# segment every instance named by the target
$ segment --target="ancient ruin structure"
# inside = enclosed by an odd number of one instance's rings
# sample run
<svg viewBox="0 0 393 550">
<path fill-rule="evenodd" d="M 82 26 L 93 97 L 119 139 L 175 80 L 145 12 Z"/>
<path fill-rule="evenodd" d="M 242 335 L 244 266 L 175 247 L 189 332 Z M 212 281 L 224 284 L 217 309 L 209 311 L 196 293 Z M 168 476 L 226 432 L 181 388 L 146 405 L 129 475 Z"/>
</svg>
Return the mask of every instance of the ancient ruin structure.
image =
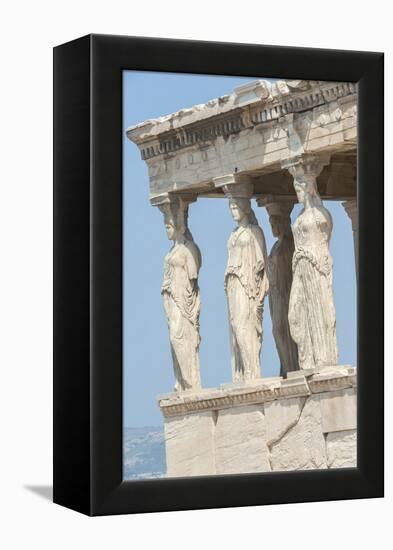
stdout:
<svg viewBox="0 0 393 550">
<path fill-rule="evenodd" d="M 258 81 L 238 87 L 229 95 L 129 128 L 126 134 L 138 147 L 148 167 L 151 203 L 163 210 L 168 236 L 175 244 L 165 259 L 165 273 L 162 291 L 168 323 L 176 383 L 175 392 L 158 399 L 165 420 L 167 475 L 176 476 L 356 466 L 356 368 L 337 365 L 336 319 L 332 283 L 333 269 L 329 248 L 334 222 L 323 200 L 341 201 L 352 223 L 356 264 L 357 260 L 356 146 L 357 130 L 357 92 L 355 84 L 342 82 L 298 81 Z M 227 269 L 224 277 L 231 334 L 233 384 L 214 389 L 201 388 L 199 374 L 199 318 L 200 302 L 197 278 L 201 262 L 200 252 L 191 235 L 187 224 L 189 204 L 204 197 L 228 200 L 238 228 L 229 236 Z M 259 364 L 264 299 L 268 294 L 274 336 L 281 364 L 281 377 L 262 378 Z M 267 209 L 274 234 L 278 240 L 268 256 L 263 233 L 252 209 L 251 199 Z M 296 201 L 304 205 L 290 232 L 290 213 Z"/>
<path fill-rule="evenodd" d="M 260 378 L 260 355 L 262 339 L 263 304 L 269 285 L 266 271 L 267 255 L 265 240 L 263 232 L 258 223 L 250 203 L 253 189 L 250 183 L 231 185 L 226 181 L 225 190 L 226 194 L 229 198 L 232 215 L 238 225 L 231 234 L 228 241 L 228 260 L 224 280 L 224 286 L 228 299 L 228 309 L 231 337 L 231 348 L 233 360 L 233 373 L 232 378 L 234 382 L 254 380 Z"/>
<path fill-rule="evenodd" d="M 290 295 L 292 286 L 292 263 L 295 246 L 291 226 L 290 214 L 294 205 L 294 200 L 279 199 L 270 196 L 258 199 L 258 204 L 267 208 L 269 219 L 273 234 L 277 239 L 270 252 L 267 266 L 269 286 L 269 303 L 274 337 L 278 354 L 280 359 L 280 375 L 284 376 L 292 371 L 299 370 L 298 349 L 291 335 L 288 316 Z"/>
<path fill-rule="evenodd" d="M 188 227 L 188 205 L 190 201 L 185 195 L 173 197 L 171 201 L 166 197 L 159 197 L 152 200 L 153 204 L 157 205 L 163 213 L 168 237 L 174 244 L 164 261 L 164 278 L 161 291 L 163 298 L 168 324 L 175 377 L 175 391 L 200 390 L 199 353 L 200 336 L 199 328 L 200 300 L 198 282 L 198 275 L 201 265 L 201 252 L 195 243 Z"/>
</svg>

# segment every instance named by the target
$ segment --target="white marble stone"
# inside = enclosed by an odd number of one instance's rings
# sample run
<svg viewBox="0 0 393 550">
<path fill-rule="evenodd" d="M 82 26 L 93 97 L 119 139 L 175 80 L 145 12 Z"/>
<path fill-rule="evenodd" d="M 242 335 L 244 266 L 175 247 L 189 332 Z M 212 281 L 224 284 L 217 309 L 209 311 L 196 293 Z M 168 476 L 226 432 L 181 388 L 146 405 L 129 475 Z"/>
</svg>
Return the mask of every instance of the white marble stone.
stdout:
<svg viewBox="0 0 393 550">
<path fill-rule="evenodd" d="M 308 384 L 309 388 L 312 393 L 322 393 L 328 391 L 335 391 L 343 389 L 356 387 L 357 383 L 357 370 L 347 365 L 336 365 L 329 367 L 323 367 L 315 370 L 315 372 L 312 376 L 308 377 Z"/>
<path fill-rule="evenodd" d="M 158 206 L 163 213 L 168 238 L 173 241 L 173 246 L 165 258 L 164 265 L 164 278 L 161 289 L 168 326 L 175 379 L 175 391 L 196 390 L 200 388 L 199 353 L 200 335 L 199 331 L 200 297 L 198 282 L 198 275 L 201 265 L 201 254 L 193 239 L 188 227 L 188 206 L 190 201 L 180 196 L 172 197 L 165 195 L 152 203 Z"/>
<path fill-rule="evenodd" d="M 227 384 L 218 389 L 204 389 L 196 393 L 188 392 L 168 394 L 160 398 L 159 404 L 165 418 L 166 448 L 169 475 L 174 476 L 220 473 L 231 473 L 309 469 L 341 467 L 344 462 L 354 464 L 357 458 L 354 440 L 356 430 L 349 429 L 354 418 L 356 402 L 356 369 L 337 367 L 311 371 L 285 379 L 278 377 L 245 383 Z M 318 376 L 318 393 L 312 393 L 309 387 Z M 337 391 L 337 382 L 347 384 L 345 388 Z"/>
<path fill-rule="evenodd" d="M 356 149 L 357 117 L 357 99 L 356 86 L 349 83 L 309 82 L 303 89 L 291 87 L 290 83 L 282 81 L 274 84 L 258 81 L 235 89 L 232 94 L 212 100 L 203 105 L 197 105 L 154 120 L 150 120 L 127 129 L 128 138 L 137 144 L 148 167 L 151 197 L 171 191 L 192 191 L 203 192 L 215 197 L 215 191 L 211 184 L 214 178 L 236 171 L 240 174 L 258 171 L 275 173 L 283 160 L 292 158 L 296 154 L 310 153 L 319 154 L 328 151 L 332 153 Z"/>
<path fill-rule="evenodd" d="M 270 403 L 265 403 L 264 410 L 266 429 L 266 442 L 269 447 L 281 440 L 287 432 L 295 426 L 298 422 L 307 397 L 295 397 L 293 398 L 276 400 Z"/>
<path fill-rule="evenodd" d="M 329 245 L 333 224 L 330 213 L 323 205 L 317 190 L 316 179 L 323 167 L 329 161 L 313 156 L 304 155 L 291 162 L 285 164 L 294 178 L 294 186 L 299 202 L 303 204 L 303 208 L 292 227 L 295 245 L 295 250 L 292 261 L 293 277 L 289 303 L 288 317 L 291 335 L 298 348 L 299 368 L 304 369 L 328 366 L 337 364 L 336 318 L 333 294 L 333 264 L 329 249 Z"/>
<path fill-rule="evenodd" d="M 214 415 L 211 411 L 208 411 L 170 418 L 165 420 L 165 439 L 167 471 L 167 476 L 177 476 L 177 477 L 215 474 L 214 439 L 215 420 Z"/>
<path fill-rule="evenodd" d="M 346 430 L 355 430 L 357 426 L 357 396 L 356 392 L 353 388 L 335 392 L 323 393 L 320 394 L 320 399 L 322 415 L 322 430 L 324 433 L 335 432 Z"/>
<path fill-rule="evenodd" d="M 311 469 L 323 469 L 327 468 L 327 464 L 325 440 L 321 428 L 322 423 L 320 402 L 318 395 L 313 395 L 307 399 L 300 415 L 298 422 L 290 429 L 285 434 L 278 442 L 270 445 L 270 462 L 272 470 L 277 471 L 281 471 Z"/>
<path fill-rule="evenodd" d="M 217 474 L 224 474 L 256 472 L 265 472 L 270 470 L 269 457 L 269 451 L 266 442 L 265 423 L 262 405 L 253 405 L 252 406 L 240 407 L 219 411 L 217 421 L 215 433 L 215 450 L 216 470 Z"/>
<path fill-rule="evenodd" d="M 280 377 L 262 378 L 251 381 L 224 384 L 219 388 L 209 388 L 201 389 L 196 392 L 191 391 L 166 394 L 158 398 L 158 403 L 165 418 L 205 410 L 217 410 L 240 406 L 285 400 L 289 398 L 308 397 L 313 393 L 318 394 L 329 394 L 342 389 L 353 388 L 356 392 L 356 369 L 343 366 L 331 368 L 313 369 L 307 371 L 297 371 L 290 373 L 287 379 Z"/>
<path fill-rule="evenodd" d="M 357 442 L 357 434 L 356 430 L 347 430 L 343 431 L 339 431 L 327 434 L 326 439 L 327 458 L 328 468 L 341 468 L 356 467 L 357 463 L 357 450 L 356 446 Z"/>
<path fill-rule="evenodd" d="M 224 279 L 224 287 L 227 295 L 232 357 L 232 380 L 236 382 L 240 380 L 246 381 L 255 379 L 260 377 L 260 356 L 263 328 L 263 310 L 264 300 L 269 288 L 267 273 L 267 254 L 264 234 L 258 223 L 251 206 L 250 198 L 253 192 L 252 184 L 245 182 L 238 182 L 235 176 L 227 176 L 224 180 L 224 186 L 221 178 L 214 181 L 217 187 L 223 186 L 225 192 L 229 199 L 230 211 L 237 226 L 232 232 L 227 243 L 228 253 L 228 259 Z"/>
<path fill-rule="evenodd" d="M 289 301 L 292 282 L 292 261 L 294 250 L 294 242 L 291 227 L 290 215 L 295 201 L 287 200 L 278 200 L 273 197 L 268 197 L 257 202 L 261 206 L 265 206 L 268 212 L 273 235 L 277 239 L 270 252 L 267 264 L 267 269 L 269 284 L 269 305 L 272 322 L 273 335 L 280 360 L 280 375 L 284 376 L 291 372 L 299 369 L 297 346 L 291 337 L 288 319 Z"/>
</svg>

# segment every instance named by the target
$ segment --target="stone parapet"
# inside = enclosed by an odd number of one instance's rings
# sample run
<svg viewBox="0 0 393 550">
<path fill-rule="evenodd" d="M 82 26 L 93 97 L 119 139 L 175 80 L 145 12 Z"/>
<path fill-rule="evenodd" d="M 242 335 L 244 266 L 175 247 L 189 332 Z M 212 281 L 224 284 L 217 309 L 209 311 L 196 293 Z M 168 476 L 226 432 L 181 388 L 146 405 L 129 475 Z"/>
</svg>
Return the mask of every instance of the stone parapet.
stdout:
<svg viewBox="0 0 393 550">
<path fill-rule="evenodd" d="M 356 369 L 344 366 L 293 372 L 285 379 L 280 377 L 262 379 L 249 384 L 226 384 L 217 389 L 207 389 L 194 393 L 170 394 L 159 397 L 159 405 L 164 416 L 167 469 L 167 476 L 207 475 L 348 467 L 356 467 Z"/>
</svg>

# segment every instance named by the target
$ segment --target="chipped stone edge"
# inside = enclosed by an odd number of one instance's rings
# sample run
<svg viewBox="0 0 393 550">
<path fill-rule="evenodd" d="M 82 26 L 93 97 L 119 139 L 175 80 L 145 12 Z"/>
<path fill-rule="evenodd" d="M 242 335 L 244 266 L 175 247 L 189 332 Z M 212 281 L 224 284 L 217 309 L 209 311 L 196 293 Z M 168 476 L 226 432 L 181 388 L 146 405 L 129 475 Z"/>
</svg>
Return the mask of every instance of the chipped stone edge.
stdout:
<svg viewBox="0 0 393 550">
<path fill-rule="evenodd" d="M 237 109 L 241 111 L 248 107 L 267 108 L 266 113 L 261 112 L 259 123 L 268 122 L 289 112 L 301 111 L 337 100 L 357 93 L 357 85 L 349 82 L 334 82 L 308 81 L 310 85 L 303 89 L 289 89 L 291 81 L 284 81 L 280 80 L 275 83 L 270 83 L 266 81 L 258 80 L 247 85 L 248 91 L 244 100 L 242 98 L 241 87 L 235 88 L 232 94 L 213 99 L 204 104 L 197 105 L 154 119 L 150 119 L 135 125 L 128 127 L 125 131 L 130 140 L 139 145 L 155 138 L 162 134 L 175 131 L 213 118 L 229 114 Z M 266 95 L 257 92 L 262 85 L 268 90 Z M 160 155 L 162 151 L 155 151 L 155 155 Z M 248 98 L 249 93 L 254 96 Z M 253 123 L 258 124 L 257 119 Z"/>
<path fill-rule="evenodd" d="M 226 385 L 218 389 L 205 389 L 195 393 L 188 392 L 167 394 L 158 397 L 158 403 L 162 413 L 165 418 L 209 410 L 217 410 L 248 405 L 257 404 L 296 397 L 307 397 L 314 393 L 330 392 L 357 386 L 357 376 L 356 369 L 348 366 L 335 366 L 322 369 L 314 369 L 310 372 L 304 373 L 300 371 L 285 379 L 280 377 L 268 379 L 262 379 L 249 385 Z"/>
</svg>

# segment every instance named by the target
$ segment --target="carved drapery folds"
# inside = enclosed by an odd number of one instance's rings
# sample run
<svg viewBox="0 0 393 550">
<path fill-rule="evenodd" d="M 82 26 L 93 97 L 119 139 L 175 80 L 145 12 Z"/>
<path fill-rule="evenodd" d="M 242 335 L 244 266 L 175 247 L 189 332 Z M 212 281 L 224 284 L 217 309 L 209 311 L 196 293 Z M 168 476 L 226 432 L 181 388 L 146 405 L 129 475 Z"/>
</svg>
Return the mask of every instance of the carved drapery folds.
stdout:
<svg viewBox="0 0 393 550">
<path fill-rule="evenodd" d="M 267 254 L 264 234 L 258 223 L 251 206 L 251 199 L 253 192 L 253 187 L 247 178 L 232 175 L 213 179 L 215 186 L 222 188 L 229 200 L 230 211 L 237 225 L 230 235 L 228 242 L 228 259 L 224 279 L 224 287 L 227 295 L 232 355 L 232 378 L 234 382 L 255 380 L 260 377 L 260 356 L 263 328 L 263 303 L 269 287 L 266 269 Z"/>
<path fill-rule="evenodd" d="M 294 241 L 291 226 L 290 214 L 294 205 L 294 200 L 281 199 L 271 196 L 257 198 L 257 206 L 264 206 L 268 213 L 273 235 L 277 239 L 270 252 L 267 265 L 267 270 L 269 282 L 269 305 L 272 323 L 273 334 L 280 361 L 280 376 L 286 376 L 288 372 L 299 370 L 297 347 L 291 336 L 288 319 L 289 301 L 292 282 L 292 260 L 294 252 Z"/>
<path fill-rule="evenodd" d="M 235 173 L 213 178 L 214 187 L 229 200 L 230 211 L 237 226 L 232 232 L 227 243 L 228 257 L 224 280 L 224 286 L 227 297 L 232 359 L 232 382 L 250 382 L 261 377 L 260 356 L 263 334 L 263 311 L 265 295 L 269 294 L 269 305 L 275 342 L 280 360 L 280 375 L 285 376 L 291 371 L 337 365 L 336 315 L 333 296 L 332 259 L 328 248 L 333 226 L 331 215 L 324 206 L 318 193 L 317 178 L 329 160 L 328 156 L 303 154 L 282 162 L 282 168 L 287 169 L 293 178 L 296 195 L 303 208 L 291 229 L 290 216 L 295 200 L 289 196 L 256 195 L 258 205 L 266 207 L 273 233 L 277 239 L 268 257 L 264 235 L 251 207 L 251 200 L 254 195 L 254 185 L 251 177 Z M 199 327 L 200 302 L 198 275 L 201 265 L 201 254 L 188 228 L 188 205 L 196 199 L 196 194 L 182 192 L 162 194 L 151 199 L 152 204 L 159 207 L 163 213 L 168 236 L 174 243 L 165 259 L 162 292 L 168 325 L 177 392 L 200 390 L 199 353 L 200 336 Z M 352 222 L 355 246 L 357 251 L 357 215 L 356 200 L 342 202 Z"/>
<path fill-rule="evenodd" d="M 152 205 L 159 207 L 164 215 L 164 221 L 167 232 L 168 238 L 173 241 L 173 246 L 165 257 L 164 266 L 164 277 L 161 290 L 168 325 L 175 380 L 175 391 L 199 390 L 200 386 L 199 353 L 200 335 L 199 331 L 200 297 L 198 282 L 198 275 L 201 265 L 201 255 L 198 247 L 195 243 L 188 227 L 188 205 L 197 199 L 191 195 L 166 195 L 151 200 Z"/>
<path fill-rule="evenodd" d="M 328 163 L 328 157 L 317 157 L 313 155 L 304 155 L 283 164 L 290 172 L 294 179 L 294 187 L 299 202 L 303 204 L 303 209 L 292 226 L 295 248 L 292 264 L 293 270 L 293 280 L 290 296 L 288 317 L 291 335 L 298 347 L 299 367 L 303 369 L 328 366 L 337 364 L 336 318 L 332 284 L 332 260 L 329 250 L 329 243 L 333 227 L 331 215 L 323 205 L 318 192 L 316 179 L 324 165 Z"/>
</svg>

